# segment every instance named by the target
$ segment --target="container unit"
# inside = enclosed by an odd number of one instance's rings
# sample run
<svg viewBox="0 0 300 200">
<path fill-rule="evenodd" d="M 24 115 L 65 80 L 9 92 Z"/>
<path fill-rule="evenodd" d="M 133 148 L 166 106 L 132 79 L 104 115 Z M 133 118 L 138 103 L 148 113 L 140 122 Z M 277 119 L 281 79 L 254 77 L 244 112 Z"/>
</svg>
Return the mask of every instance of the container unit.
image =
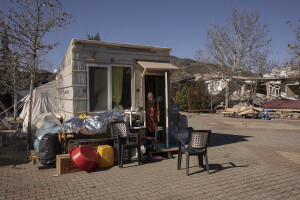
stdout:
<svg viewBox="0 0 300 200">
<path fill-rule="evenodd" d="M 73 39 L 69 46 L 57 76 L 57 99 L 58 111 L 66 120 L 82 114 L 91 114 L 115 108 L 121 109 L 129 109 L 132 105 L 141 109 L 145 110 L 147 92 L 152 92 L 155 97 L 161 96 L 161 101 L 159 102 L 161 114 L 161 121 L 159 126 L 163 126 L 168 134 L 170 131 L 170 95 L 169 91 L 170 81 L 170 75 L 173 70 L 180 69 L 170 64 L 170 54 L 171 48 L 158 47 L 128 44 L 122 44 L 88 40 Z"/>
</svg>

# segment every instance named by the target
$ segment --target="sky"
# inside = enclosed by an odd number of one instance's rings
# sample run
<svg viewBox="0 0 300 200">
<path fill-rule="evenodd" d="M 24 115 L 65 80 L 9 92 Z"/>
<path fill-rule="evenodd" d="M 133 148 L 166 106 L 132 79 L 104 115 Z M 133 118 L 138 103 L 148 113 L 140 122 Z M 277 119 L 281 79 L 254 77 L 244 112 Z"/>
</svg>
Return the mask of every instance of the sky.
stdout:
<svg viewBox="0 0 300 200">
<path fill-rule="evenodd" d="M 53 63 L 53 68 L 58 69 L 70 43 L 72 38 L 86 39 L 87 33 L 91 34 L 100 33 L 101 40 L 108 42 L 146 45 L 172 48 L 171 55 L 183 58 L 189 58 L 194 59 L 194 55 L 197 49 L 204 46 L 207 31 L 212 24 L 224 25 L 226 20 L 231 17 L 232 8 L 236 8 L 239 11 L 256 9 L 259 13 L 261 22 L 270 24 L 271 28 L 272 46 L 273 52 L 269 57 L 283 63 L 288 59 L 288 52 L 287 43 L 295 40 L 295 36 L 291 29 L 285 22 L 289 19 L 295 26 L 300 16 L 300 0 L 202 0 L 117 0 L 62 0 L 64 10 L 74 16 L 75 22 L 69 25 L 59 32 L 51 33 L 45 36 L 47 41 L 58 41 L 59 45 L 47 55 L 47 60 Z"/>
</svg>

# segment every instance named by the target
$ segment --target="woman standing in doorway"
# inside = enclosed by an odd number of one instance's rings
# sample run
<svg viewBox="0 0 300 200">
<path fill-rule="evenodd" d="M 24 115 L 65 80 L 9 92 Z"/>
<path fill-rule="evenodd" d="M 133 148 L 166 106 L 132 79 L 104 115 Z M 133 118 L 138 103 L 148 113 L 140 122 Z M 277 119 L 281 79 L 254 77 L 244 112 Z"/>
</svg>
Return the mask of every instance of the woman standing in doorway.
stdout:
<svg viewBox="0 0 300 200">
<path fill-rule="evenodd" d="M 146 125 L 147 123 L 148 136 L 153 137 L 154 137 L 155 132 L 157 129 L 157 124 L 160 120 L 160 113 L 159 106 L 156 102 L 153 96 L 153 93 L 151 92 L 149 92 L 147 96 L 148 98 L 148 100 L 146 106 L 147 110 Z"/>
</svg>

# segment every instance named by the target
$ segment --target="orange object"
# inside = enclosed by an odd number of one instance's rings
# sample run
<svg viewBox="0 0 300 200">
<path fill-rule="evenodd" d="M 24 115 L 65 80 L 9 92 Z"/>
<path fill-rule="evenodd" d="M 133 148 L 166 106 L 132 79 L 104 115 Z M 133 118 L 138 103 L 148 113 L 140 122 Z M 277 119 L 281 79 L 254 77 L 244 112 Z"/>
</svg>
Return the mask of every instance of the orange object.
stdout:
<svg viewBox="0 0 300 200">
<path fill-rule="evenodd" d="M 112 146 L 106 145 L 101 145 L 97 147 L 98 161 L 98 166 L 102 168 L 108 167 L 112 167 L 114 163 L 114 150 Z"/>
</svg>

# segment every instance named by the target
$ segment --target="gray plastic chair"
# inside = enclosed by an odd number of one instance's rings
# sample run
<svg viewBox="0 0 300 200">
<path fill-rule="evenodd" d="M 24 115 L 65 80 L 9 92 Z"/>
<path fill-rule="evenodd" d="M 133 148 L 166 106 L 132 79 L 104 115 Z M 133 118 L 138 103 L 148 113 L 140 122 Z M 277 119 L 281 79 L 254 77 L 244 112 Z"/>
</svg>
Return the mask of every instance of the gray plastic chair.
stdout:
<svg viewBox="0 0 300 200">
<path fill-rule="evenodd" d="M 198 156 L 199 167 L 203 167 L 203 157 L 205 157 L 206 167 L 207 172 L 209 173 L 208 157 L 207 152 L 207 146 L 210 140 L 211 130 L 191 130 L 193 131 L 189 131 L 189 133 L 188 140 L 185 142 L 180 139 L 179 140 L 178 162 L 178 170 L 182 169 L 181 168 L 182 153 L 186 154 L 186 174 L 188 177 L 189 173 L 189 157 L 192 156 Z"/>
<path fill-rule="evenodd" d="M 128 123 L 124 122 L 114 122 L 112 123 L 111 124 L 111 133 L 112 137 L 114 140 L 114 148 L 117 149 L 118 153 L 118 163 L 119 167 L 122 167 L 123 165 L 124 150 L 128 148 L 128 159 L 130 162 L 131 153 L 131 149 L 135 149 L 136 147 L 138 154 L 138 161 L 140 165 L 141 163 L 141 156 L 140 141 L 140 137 L 138 133 L 132 133 L 129 131 L 129 127 Z M 134 142 L 132 142 L 132 138 L 134 138 Z"/>
</svg>

